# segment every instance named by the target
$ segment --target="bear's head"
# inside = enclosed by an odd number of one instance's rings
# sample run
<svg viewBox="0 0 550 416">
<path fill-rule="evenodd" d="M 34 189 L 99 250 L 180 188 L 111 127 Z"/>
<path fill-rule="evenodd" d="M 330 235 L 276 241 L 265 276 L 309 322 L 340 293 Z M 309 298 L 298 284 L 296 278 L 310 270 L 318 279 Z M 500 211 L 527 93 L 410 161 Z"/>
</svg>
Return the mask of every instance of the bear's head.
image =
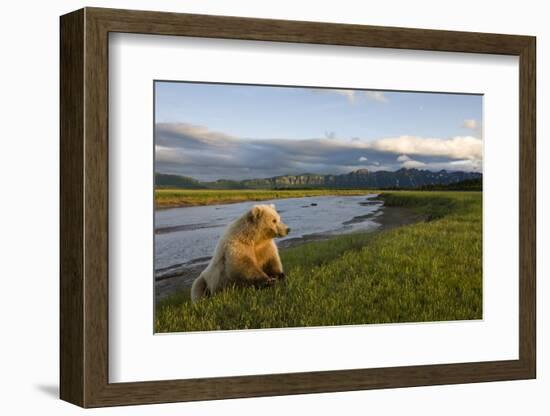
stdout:
<svg viewBox="0 0 550 416">
<path fill-rule="evenodd" d="M 249 219 L 254 225 L 263 238 L 268 239 L 287 236 L 290 231 L 290 228 L 282 222 L 280 216 L 277 212 L 273 204 L 267 205 L 254 205 L 247 214 Z"/>
</svg>

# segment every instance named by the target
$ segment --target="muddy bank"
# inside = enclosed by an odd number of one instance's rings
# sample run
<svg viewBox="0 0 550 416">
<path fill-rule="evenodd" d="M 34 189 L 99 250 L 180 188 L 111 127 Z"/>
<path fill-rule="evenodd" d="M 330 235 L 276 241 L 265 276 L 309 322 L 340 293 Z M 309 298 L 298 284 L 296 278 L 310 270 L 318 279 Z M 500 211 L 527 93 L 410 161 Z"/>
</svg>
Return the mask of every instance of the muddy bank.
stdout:
<svg viewBox="0 0 550 416">
<path fill-rule="evenodd" d="M 161 300 L 174 293 L 181 290 L 188 290 L 194 280 L 204 269 L 208 263 L 209 258 L 201 258 L 200 261 L 187 265 L 183 265 L 175 270 L 157 274 L 155 278 L 155 294 L 156 300 Z M 383 207 L 382 209 L 374 213 L 356 217 L 348 221 L 350 223 L 368 220 L 375 222 L 378 226 L 375 230 L 366 232 L 377 232 L 426 220 L 422 216 L 407 208 L 399 207 Z M 282 250 L 315 241 L 328 240 L 337 236 L 333 234 L 311 234 L 298 238 L 293 238 L 281 242 L 277 245 Z"/>
<path fill-rule="evenodd" d="M 422 221 L 426 221 L 426 218 L 409 208 L 397 207 L 384 207 L 377 217 L 371 219 L 381 225 L 376 231 L 381 231 Z"/>
</svg>

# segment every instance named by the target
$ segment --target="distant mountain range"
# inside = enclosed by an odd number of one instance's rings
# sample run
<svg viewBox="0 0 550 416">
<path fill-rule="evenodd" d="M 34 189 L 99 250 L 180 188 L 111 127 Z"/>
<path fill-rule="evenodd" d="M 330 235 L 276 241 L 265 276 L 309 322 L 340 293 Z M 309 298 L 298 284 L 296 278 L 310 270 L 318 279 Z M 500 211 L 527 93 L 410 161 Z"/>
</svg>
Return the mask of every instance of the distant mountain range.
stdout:
<svg viewBox="0 0 550 416">
<path fill-rule="evenodd" d="M 165 188 L 198 189 L 283 189 L 324 188 L 357 189 L 363 188 L 390 189 L 398 188 L 407 189 L 414 189 L 419 188 L 430 189 L 439 188 L 463 182 L 478 184 L 481 190 L 482 174 L 477 172 L 451 171 L 442 170 L 437 172 L 426 170 L 403 168 L 393 172 L 387 171 L 370 171 L 366 169 L 360 169 L 347 174 L 333 175 L 306 174 L 277 176 L 272 178 L 248 179 L 239 181 L 225 180 L 221 179 L 213 182 L 201 182 L 191 177 L 156 173 L 155 178 L 156 187 Z"/>
</svg>

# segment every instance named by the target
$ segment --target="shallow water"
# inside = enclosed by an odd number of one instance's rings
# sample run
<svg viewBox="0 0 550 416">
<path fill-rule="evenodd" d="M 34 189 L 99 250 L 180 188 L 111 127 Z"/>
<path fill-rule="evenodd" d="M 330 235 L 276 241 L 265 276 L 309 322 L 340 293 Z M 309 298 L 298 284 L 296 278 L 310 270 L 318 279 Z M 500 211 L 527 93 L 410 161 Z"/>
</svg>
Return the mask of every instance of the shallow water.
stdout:
<svg viewBox="0 0 550 416">
<path fill-rule="evenodd" d="M 207 262 L 212 253 L 218 240 L 227 225 L 247 211 L 252 206 L 260 202 L 250 201 L 241 203 L 192 207 L 177 208 L 155 211 L 155 268 L 157 277 L 185 265 Z M 374 229 L 380 225 L 372 220 L 379 214 L 382 203 L 369 202 L 376 194 L 361 196 L 332 196 L 280 199 L 261 202 L 263 204 L 274 204 L 282 219 L 291 229 L 291 233 L 286 237 L 277 239 L 278 245 L 284 245 L 301 238 L 315 236 L 337 235 Z"/>
</svg>

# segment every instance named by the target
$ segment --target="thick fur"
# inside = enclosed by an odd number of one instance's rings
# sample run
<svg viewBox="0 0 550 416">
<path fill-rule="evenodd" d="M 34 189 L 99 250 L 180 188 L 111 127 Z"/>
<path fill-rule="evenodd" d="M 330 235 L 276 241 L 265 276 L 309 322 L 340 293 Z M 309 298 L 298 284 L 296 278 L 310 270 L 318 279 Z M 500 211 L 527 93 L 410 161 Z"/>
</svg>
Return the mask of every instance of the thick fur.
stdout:
<svg viewBox="0 0 550 416">
<path fill-rule="evenodd" d="M 207 267 L 193 283 L 191 291 L 191 298 L 193 302 L 205 296 L 212 295 L 230 285 L 265 287 L 271 285 L 279 279 L 284 278 L 284 274 L 282 265 L 274 238 L 286 236 L 290 230 L 281 220 L 273 205 L 255 205 L 249 211 L 229 225 L 218 242 L 211 260 Z"/>
</svg>

